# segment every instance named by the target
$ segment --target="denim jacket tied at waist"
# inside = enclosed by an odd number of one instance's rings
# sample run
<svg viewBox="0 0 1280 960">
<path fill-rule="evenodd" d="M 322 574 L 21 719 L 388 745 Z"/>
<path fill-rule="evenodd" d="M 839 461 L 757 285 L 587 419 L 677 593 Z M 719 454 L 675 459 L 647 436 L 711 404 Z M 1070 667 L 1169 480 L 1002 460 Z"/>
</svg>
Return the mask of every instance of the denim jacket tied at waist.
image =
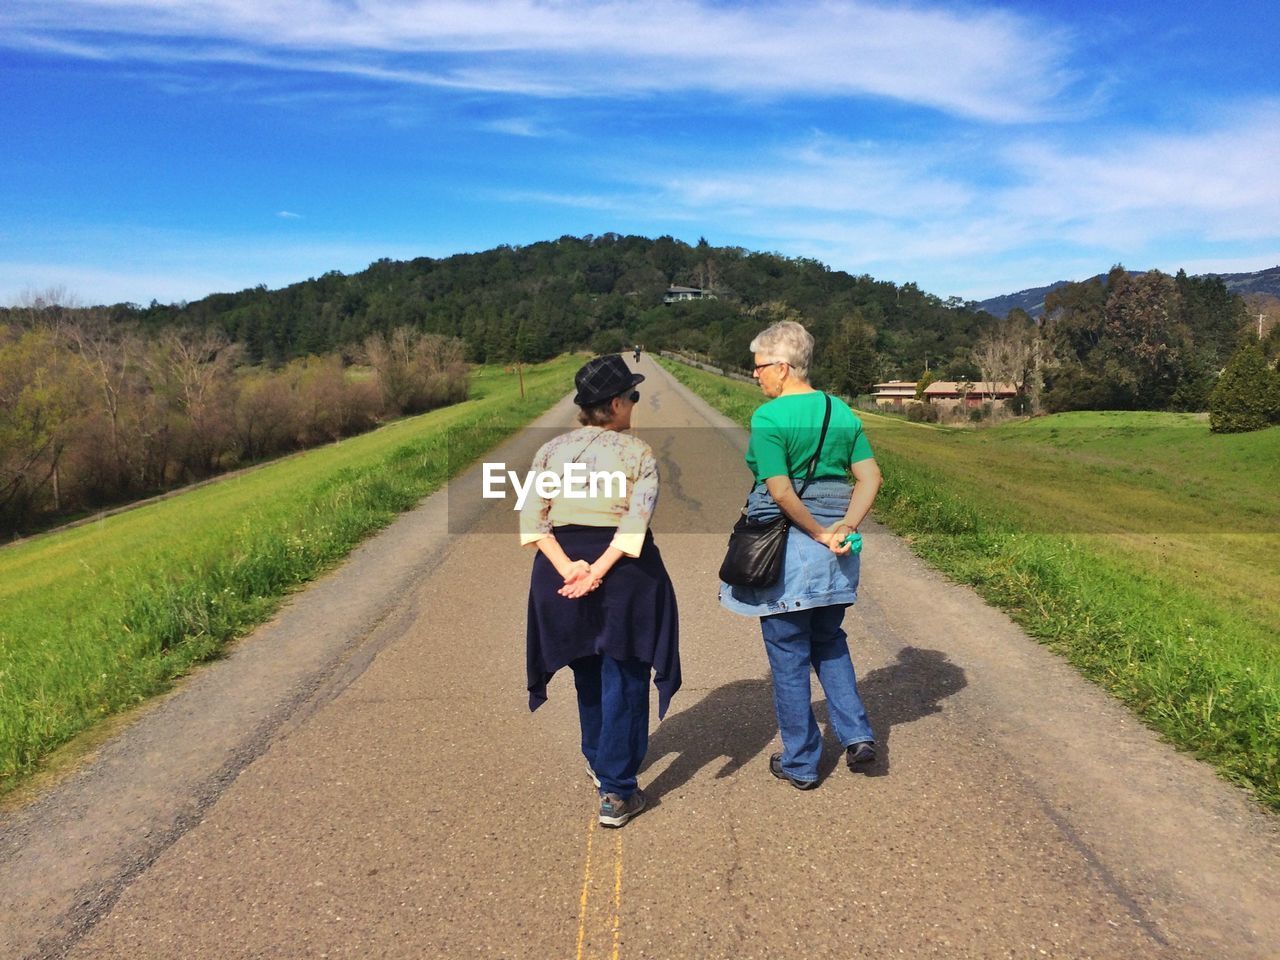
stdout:
<svg viewBox="0 0 1280 960">
<path fill-rule="evenodd" d="M 837 605 L 846 606 L 855 602 L 860 570 L 860 555 L 851 552 L 841 557 L 794 526 L 788 533 L 782 576 L 770 587 L 756 588 L 720 585 L 719 598 L 722 605 L 731 612 L 756 617 L 808 608 Z M 852 490 L 849 484 L 841 480 L 813 480 L 801 500 L 818 523 L 825 527 L 841 519 L 847 511 Z M 781 511 L 763 483 L 759 483 L 747 498 L 746 512 L 753 520 L 767 520 L 777 517 Z"/>
</svg>

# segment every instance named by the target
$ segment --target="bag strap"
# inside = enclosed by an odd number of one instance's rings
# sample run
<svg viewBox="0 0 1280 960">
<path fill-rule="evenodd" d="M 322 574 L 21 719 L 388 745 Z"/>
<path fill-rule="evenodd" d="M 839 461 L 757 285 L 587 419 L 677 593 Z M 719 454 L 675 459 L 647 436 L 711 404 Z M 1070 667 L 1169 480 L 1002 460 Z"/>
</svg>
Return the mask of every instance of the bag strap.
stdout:
<svg viewBox="0 0 1280 960">
<path fill-rule="evenodd" d="M 804 482 L 797 495 L 803 497 L 804 492 L 812 481 L 828 429 L 832 410 L 831 396 L 824 393 L 825 401 L 825 413 L 817 448 L 809 463 Z"/>
</svg>

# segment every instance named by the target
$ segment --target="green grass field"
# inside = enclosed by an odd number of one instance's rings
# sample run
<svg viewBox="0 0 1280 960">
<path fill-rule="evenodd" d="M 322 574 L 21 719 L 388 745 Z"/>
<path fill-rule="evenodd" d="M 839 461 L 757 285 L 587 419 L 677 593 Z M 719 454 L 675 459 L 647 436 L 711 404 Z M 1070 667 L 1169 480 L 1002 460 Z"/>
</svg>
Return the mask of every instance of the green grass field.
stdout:
<svg viewBox="0 0 1280 960">
<path fill-rule="evenodd" d="M 227 641 L 270 616 L 284 595 L 340 560 L 361 540 L 438 487 L 488 449 L 542 412 L 570 389 L 579 358 L 567 357 L 525 370 L 526 398 L 519 397 L 516 375 L 491 366 L 476 369 L 468 401 L 418 416 L 89 524 L 0 549 L 0 795 L 9 790 L 54 749 L 101 718 L 138 703 L 162 689 L 194 663 L 218 654 Z"/>
<path fill-rule="evenodd" d="M 1130 705 L 1171 741 L 1194 752 L 1280 811 L 1280 463 L 1280 429 L 1233 435 L 1212 435 L 1203 417 L 1180 414 L 1092 412 L 1055 415 L 978 431 L 911 423 L 901 418 L 860 414 L 886 478 L 874 515 L 910 541 L 915 551 L 960 583 L 967 583 Z M 743 425 L 762 399 L 757 388 L 664 361 L 677 378 Z"/>
</svg>

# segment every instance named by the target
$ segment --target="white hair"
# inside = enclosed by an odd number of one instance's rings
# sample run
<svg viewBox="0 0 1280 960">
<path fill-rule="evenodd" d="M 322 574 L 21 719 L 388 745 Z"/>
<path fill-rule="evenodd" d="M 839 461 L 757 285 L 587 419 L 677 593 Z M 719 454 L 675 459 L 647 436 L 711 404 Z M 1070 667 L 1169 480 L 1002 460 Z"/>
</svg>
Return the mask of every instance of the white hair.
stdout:
<svg viewBox="0 0 1280 960">
<path fill-rule="evenodd" d="M 792 321 L 781 321 L 773 324 L 759 334 L 751 341 L 749 348 L 753 354 L 763 354 L 787 363 L 796 377 L 801 380 L 807 380 L 809 367 L 812 359 L 814 344 L 813 336 L 799 323 Z"/>
</svg>

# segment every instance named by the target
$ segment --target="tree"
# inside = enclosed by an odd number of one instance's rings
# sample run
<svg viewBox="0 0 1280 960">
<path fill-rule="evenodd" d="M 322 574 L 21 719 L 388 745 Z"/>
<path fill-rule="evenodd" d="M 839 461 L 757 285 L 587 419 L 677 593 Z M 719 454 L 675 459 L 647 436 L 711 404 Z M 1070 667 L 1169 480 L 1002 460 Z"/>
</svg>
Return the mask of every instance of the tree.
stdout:
<svg viewBox="0 0 1280 960">
<path fill-rule="evenodd" d="M 375 392 L 366 396 L 351 390 L 340 360 L 337 354 L 294 361 L 286 371 L 298 399 L 298 442 L 302 447 L 335 440 L 365 428 L 375 421 L 379 400 Z"/>
<path fill-rule="evenodd" d="M 107 432 L 108 451 L 112 476 L 100 479 L 109 497 L 128 487 L 134 479 L 131 468 L 132 455 L 124 436 L 125 425 L 124 420 L 131 395 L 138 391 L 141 372 L 142 341 L 132 330 L 117 328 L 102 311 L 90 310 L 81 313 L 59 325 L 58 331 L 72 346 L 95 388 L 97 411 L 103 419 Z"/>
<path fill-rule="evenodd" d="M 675 278 L 683 273 L 692 252 L 687 245 L 676 240 L 667 234 L 653 241 L 650 251 L 650 262 L 663 273 L 666 283 L 674 282 Z"/>
<path fill-rule="evenodd" d="M 365 354 L 377 377 L 384 414 L 416 413 L 466 398 L 468 376 L 463 357 L 465 348 L 461 341 L 436 334 L 425 334 L 404 327 L 395 329 L 389 336 L 374 334 L 365 341 Z"/>
<path fill-rule="evenodd" d="M 1218 433 L 1242 432 L 1263 429 L 1271 423 L 1280 422 L 1280 374 L 1270 368 L 1256 342 L 1246 341 L 1231 358 L 1213 390 L 1210 399 L 1210 423 L 1212 431 Z"/>
<path fill-rule="evenodd" d="M 624 351 L 629 340 L 625 330 L 621 328 L 608 328 L 597 333 L 590 341 L 590 348 L 596 355 L 616 354 Z"/>
<path fill-rule="evenodd" d="M 1020 397 L 1024 394 L 1035 373 L 1038 347 L 1035 327 L 1030 322 L 1011 316 L 1004 321 L 986 331 L 971 352 L 971 359 L 978 369 L 990 401 L 995 401 L 998 384 L 1009 383 Z"/>
<path fill-rule="evenodd" d="M 242 377 L 236 394 L 233 412 L 233 429 L 239 456 L 252 462 L 292 448 L 296 446 L 298 430 L 297 398 L 282 374 L 254 372 Z"/>
<path fill-rule="evenodd" d="M 930 385 L 934 383 L 937 379 L 933 372 L 926 369 L 917 380 L 916 384 L 915 399 L 924 403 L 925 397 L 925 392 Z"/>
<path fill-rule="evenodd" d="M 24 528 L 39 510 L 43 498 L 51 499 L 53 509 L 61 508 L 58 478 L 59 465 L 78 413 L 80 393 L 68 355 L 60 349 L 55 335 L 49 329 L 37 327 L 21 333 L 0 326 L 0 530 L 11 532 Z"/>
<path fill-rule="evenodd" d="M 1271 362 L 1280 359 L 1280 299 L 1270 294 L 1254 293 L 1244 298 L 1248 318 L 1247 322 L 1248 332 L 1260 340 L 1264 354 Z"/>
<path fill-rule="evenodd" d="M 691 273 L 691 277 L 694 286 L 707 291 L 716 291 L 720 285 L 720 273 L 714 255 L 706 255 L 706 259 L 699 261 L 694 267 Z M 704 248 L 705 240 L 698 246 L 701 252 Z"/>
<path fill-rule="evenodd" d="M 874 383 L 878 360 L 875 345 L 875 332 L 856 312 L 839 320 L 827 343 L 815 351 L 819 375 L 831 391 L 851 397 L 870 392 Z"/>
<path fill-rule="evenodd" d="M 405 328 L 397 328 L 389 337 L 378 331 L 365 339 L 364 350 L 367 361 L 374 369 L 382 399 L 384 412 L 398 415 L 410 406 L 415 388 L 411 370 L 413 347 L 412 332 Z"/>
<path fill-rule="evenodd" d="M 152 379 L 152 394 L 169 398 L 172 411 L 183 416 L 186 450 L 180 452 L 184 466 L 191 475 L 200 476 L 217 470 L 219 457 L 229 450 L 234 418 L 234 400 L 232 387 L 235 371 L 243 356 L 243 348 L 230 342 L 219 330 L 169 330 L 148 350 L 146 364 Z"/>
<path fill-rule="evenodd" d="M 1178 290 L 1172 278 L 1155 270 L 1133 276 L 1123 271 L 1115 271 L 1109 285 L 1104 324 L 1104 358 L 1114 361 L 1115 368 L 1124 372 L 1117 378 L 1128 395 L 1128 406 L 1140 409 L 1156 409 L 1164 407 L 1176 386 L 1180 365 L 1185 358 L 1185 332 L 1175 328 L 1175 316 L 1178 309 Z"/>
<path fill-rule="evenodd" d="M 1227 345 L 1236 342 L 1243 308 L 1240 299 L 1214 278 L 1171 278 L 1157 271 L 1134 275 L 1117 265 L 1105 278 L 1061 287 L 1047 295 L 1043 369 L 1045 380 L 1044 405 L 1051 411 L 1079 409 L 1198 409 L 1204 405 L 1213 372 L 1225 362 Z"/>
<path fill-rule="evenodd" d="M 995 400 L 996 380 L 1003 379 L 1003 373 L 1008 363 L 1003 344 L 993 329 L 987 333 L 971 351 L 971 358 L 979 372 L 980 384 L 989 395 L 988 399 Z"/>
</svg>

